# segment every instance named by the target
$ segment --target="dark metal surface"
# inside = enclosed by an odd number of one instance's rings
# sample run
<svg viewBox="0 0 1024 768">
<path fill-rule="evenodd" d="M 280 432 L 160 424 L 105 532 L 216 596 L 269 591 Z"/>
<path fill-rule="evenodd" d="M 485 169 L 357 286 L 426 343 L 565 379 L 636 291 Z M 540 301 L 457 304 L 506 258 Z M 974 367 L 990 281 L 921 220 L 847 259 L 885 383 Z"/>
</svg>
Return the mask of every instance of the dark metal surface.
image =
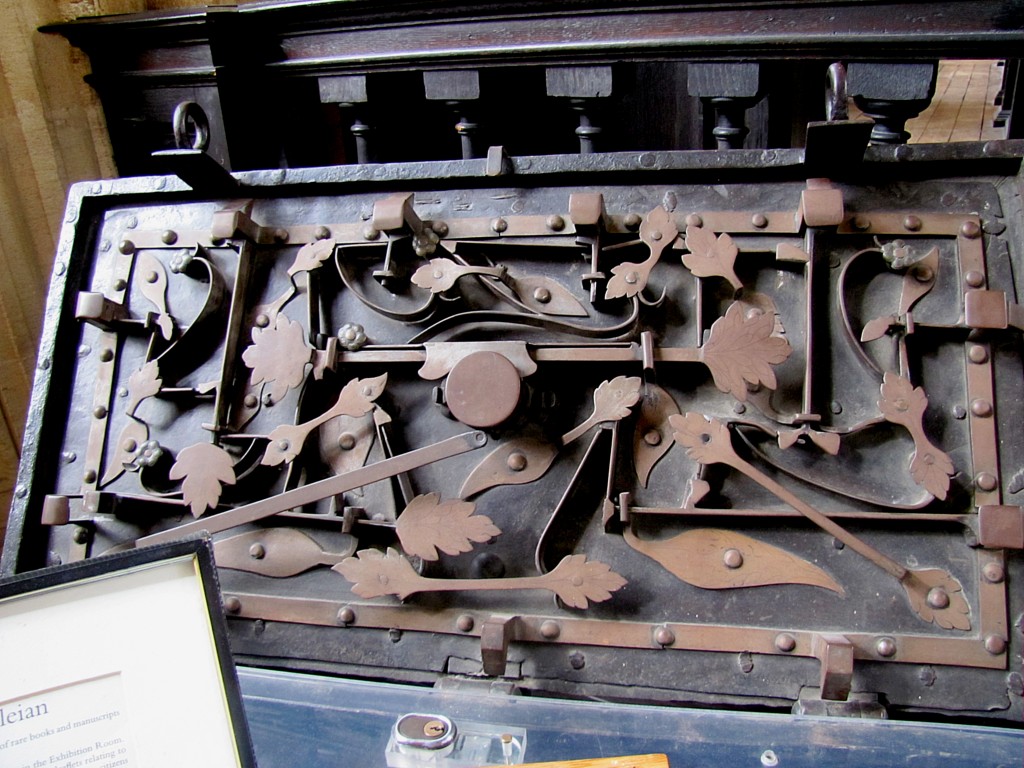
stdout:
<svg viewBox="0 0 1024 768">
<path fill-rule="evenodd" d="M 509 158 L 512 174 L 489 178 L 484 161 L 238 173 L 247 203 L 211 199 L 166 176 L 76 186 L 59 249 L 25 451 L 3 559 L 4 571 L 19 571 L 206 529 L 214 532 L 235 652 L 265 664 L 421 682 L 454 676 L 502 677 L 530 690 L 644 700 L 771 707 L 876 693 L 893 717 L 907 710 L 1019 722 L 1020 510 L 1020 344 L 1016 274 L 1020 263 L 1019 142 L 872 149 L 832 180 L 808 179 L 799 152 L 652 153 Z"/>
</svg>

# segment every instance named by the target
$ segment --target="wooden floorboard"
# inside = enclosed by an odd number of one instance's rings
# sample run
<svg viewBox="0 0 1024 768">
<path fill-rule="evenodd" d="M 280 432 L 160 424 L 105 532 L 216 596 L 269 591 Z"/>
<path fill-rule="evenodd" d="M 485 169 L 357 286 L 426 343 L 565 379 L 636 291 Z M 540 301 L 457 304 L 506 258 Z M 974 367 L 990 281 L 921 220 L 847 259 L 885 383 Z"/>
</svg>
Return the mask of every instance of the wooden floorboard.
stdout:
<svg viewBox="0 0 1024 768">
<path fill-rule="evenodd" d="M 939 65 L 934 96 L 929 106 L 917 117 L 907 122 L 906 129 L 912 134 L 909 143 L 936 143 L 1004 139 L 1006 134 L 1005 127 L 993 127 L 993 121 L 999 108 L 994 102 L 1001 85 L 1003 68 L 997 60 L 942 60 Z M 864 116 L 851 102 L 850 116 L 853 120 Z"/>
</svg>

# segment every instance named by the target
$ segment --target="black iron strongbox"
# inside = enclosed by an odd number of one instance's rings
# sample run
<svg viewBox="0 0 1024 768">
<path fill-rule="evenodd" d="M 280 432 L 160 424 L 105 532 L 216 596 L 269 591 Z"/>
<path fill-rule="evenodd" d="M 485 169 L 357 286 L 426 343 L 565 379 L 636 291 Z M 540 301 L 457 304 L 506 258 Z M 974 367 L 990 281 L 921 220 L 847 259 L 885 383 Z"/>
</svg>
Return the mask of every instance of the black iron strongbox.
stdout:
<svg viewBox="0 0 1024 768">
<path fill-rule="evenodd" d="M 166 175 L 77 184 L 71 192 L 54 270 L 22 465 L 4 555 L 4 570 L 25 570 L 204 531 L 213 534 L 234 653 L 243 663 L 402 682 L 477 681 L 541 694 L 748 708 L 1017 722 L 1021 719 L 1022 424 L 1020 141 L 873 148 L 830 175 L 822 156 L 796 149 L 507 157 L 493 150 L 488 159 L 242 172 L 207 193 Z"/>
</svg>

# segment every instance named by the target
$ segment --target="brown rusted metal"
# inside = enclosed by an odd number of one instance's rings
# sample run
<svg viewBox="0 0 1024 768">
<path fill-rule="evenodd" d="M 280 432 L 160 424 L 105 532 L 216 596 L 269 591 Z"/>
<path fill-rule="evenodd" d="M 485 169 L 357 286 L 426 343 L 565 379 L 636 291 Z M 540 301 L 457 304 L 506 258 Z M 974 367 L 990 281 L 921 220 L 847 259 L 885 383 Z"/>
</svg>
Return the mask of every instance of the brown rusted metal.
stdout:
<svg viewBox="0 0 1024 768">
<path fill-rule="evenodd" d="M 248 532 L 217 540 L 214 544 L 215 559 L 218 567 L 244 571 L 275 578 L 284 578 L 296 575 L 320 565 L 333 566 L 353 554 L 358 544 L 357 539 L 353 536 L 341 534 L 347 546 L 340 552 L 325 551 L 315 540 L 301 530 L 281 527 Z"/>
<path fill-rule="evenodd" d="M 979 505 L 978 510 L 978 539 L 981 546 L 996 549 L 1024 549 L 1024 511 L 1020 506 L 1004 505 Z"/>
<path fill-rule="evenodd" d="M 536 438 L 516 438 L 501 445 L 484 458 L 468 475 L 459 492 L 460 498 L 468 498 L 493 487 L 504 485 L 518 485 L 532 482 L 542 477 L 557 456 L 557 449 L 551 444 Z"/>
<path fill-rule="evenodd" d="M 840 634 L 825 633 L 814 635 L 812 643 L 813 654 L 821 661 L 820 686 L 822 698 L 828 700 L 846 701 L 850 693 L 854 669 L 854 650 L 853 645 L 848 638 Z"/>
<path fill-rule="evenodd" d="M 481 658 L 484 674 L 494 677 L 504 676 L 507 662 L 508 649 L 510 642 L 516 638 L 516 630 L 518 626 L 518 617 L 512 616 L 490 616 L 480 628 Z"/>
<path fill-rule="evenodd" d="M 594 392 L 594 406 L 592 414 L 580 424 L 561 437 L 562 445 L 568 445 L 602 422 L 616 421 L 628 417 L 631 408 L 640 400 L 641 378 L 621 376 L 602 383 Z"/>
<path fill-rule="evenodd" d="M 455 418 L 468 426 L 480 428 L 491 428 L 503 423 L 515 413 L 522 389 L 519 372 L 514 364 L 502 355 L 492 351 L 478 351 L 461 358 L 449 371 L 444 389 L 445 403 Z"/>
</svg>

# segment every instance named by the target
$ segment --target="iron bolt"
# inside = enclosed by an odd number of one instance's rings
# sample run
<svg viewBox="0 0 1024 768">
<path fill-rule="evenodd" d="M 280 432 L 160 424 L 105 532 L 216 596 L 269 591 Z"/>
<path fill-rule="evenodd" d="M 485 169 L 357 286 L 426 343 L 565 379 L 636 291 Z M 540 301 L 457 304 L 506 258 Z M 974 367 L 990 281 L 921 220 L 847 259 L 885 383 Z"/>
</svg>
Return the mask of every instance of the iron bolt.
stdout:
<svg viewBox="0 0 1024 768">
<path fill-rule="evenodd" d="M 643 437 L 645 443 L 651 446 L 658 446 L 662 441 L 662 434 L 656 429 L 651 429 L 646 432 Z"/>
<path fill-rule="evenodd" d="M 127 286 L 127 282 L 123 279 L 118 279 L 114 281 L 113 287 L 115 291 L 123 291 Z"/>
<path fill-rule="evenodd" d="M 506 231 L 508 227 L 508 222 L 503 218 L 499 217 L 491 221 L 491 228 L 494 232 L 499 233 Z"/>
<path fill-rule="evenodd" d="M 796 639 L 790 633 L 781 633 L 776 636 L 774 643 L 776 648 L 780 651 L 786 653 L 792 652 L 797 647 Z"/>
<path fill-rule="evenodd" d="M 984 642 L 984 646 L 987 652 L 993 655 L 999 655 L 1005 652 L 1007 643 L 1005 638 L 995 634 L 991 634 L 986 637 Z"/>
<path fill-rule="evenodd" d="M 935 587 L 929 591 L 926 599 L 929 606 L 935 609 L 940 610 L 949 607 L 950 603 L 950 599 L 948 594 L 942 587 Z"/>
<path fill-rule="evenodd" d="M 636 271 L 631 271 L 626 274 L 624 279 L 627 284 L 632 285 L 636 284 L 638 282 L 639 276 Z"/>
<path fill-rule="evenodd" d="M 123 442 L 122 447 L 124 451 L 130 453 L 135 451 L 138 448 L 137 441 L 131 438 L 128 438 Z"/>
<path fill-rule="evenodd" d="M 389 629 L 389 640 L 393 643 L 397 643 L 401 640 L 402 636 L 402 630 L 395 628 L 391 628 L 393 629 Z"/>
<path fill-rule="evenodd" d="M 540 627 L 540 633 L 543 638 L 550 640 L 556 639 L 560 634 L 560 626 L 557 622 L 550 620 L 545 620 Z"/>
<path fill-rule="evenodd" d="M 264 558 L 266 554 L 265 546 L 258 542 L 251 545 L 249 549 L 249 554 L 253 559 L 260 560 Z"/>
<path fill-rule="evenodd" d="M 994 562 L 990 562 L 985 565 L 982 570 L 982 573 L 985 580 L 991 583 L 1001 583 L 1005 577 L 1005 572 L 1003 567 L 1001 564 Z"/>
<path fill-rule="evenodd" d="M 229 596 L 224 601 L 224 607 L 227 612 L 232 614 L 236 614 L 240 612 L 242 606 L 240 600 L 234 596 Z"/>
<path fill-rule="evenodd" d="M 93 412 L 93 416 L 97 419 L 104 419 L 107 415 L 107 409 L 104 405 L 99 405 L 94 408 Z"/>
<path fill-rule="evenodd" d="M 363 230 L 362 235 L 364 239 L 370 241 L 377 240 L 380 236 L 380 231 L 373 227 L 368 224 Z"/>
<path fill-rule="evenodd" d="M 837 401 L 832 401 L 829 406 L 831 413 L 837 415 L 842 413 L 843 409 L 842 404 Z"/>
<path fill-rule="evenodd" d="M 337 616 L 338 620 L 341 624 L 346 625 L 353 623 L 356 617 L 353 608 L 346 606 L 339 610 Z"/>
<path fill-rule="evenodd" d="M 918 282 L 925 283 L 929 282 L 934 279 L 934 270 L 930 267 L 926 265 L 916 265 L 912 271 L 914 277 Z"/>
<path fill-rule="evenodd" d="M 733 410 L 735 414 L 741 415 L 746 412 L 746 407 L 743 403 L 737 402 L 733 406 Z"/>
<path fill-rule="evenodd" d="M 896 644 L 894 639 L 889 637 L 882 637 L 877 640 L 875 644 L 875 650 L 878 655 L 887 658 L 895 655 L 897 649 Z"/>
<path fill-rule="evenodd" d="M 997 484 L 997 479 L 992 473 L 982 472 L 976 476 L 975 483 L 978 489 L 988 492 L 996 490 Z"/>
<path fill-rule="evenodd" d="M 925 687 L 932 687 L 936 681 L 937 677 L 935 670 L 930 666 L 923 666 L 918 674 L 919 679 Z"/>
<path fill-rule="evenodd" d="M 569 658 L 570 666 L 575 670 L 579 670 L 585 667 L 585 659 L 584 655 L 578 652 L 573 652 Z"/>
<path fill-rule="evenodd" d="M 162 232 L 161 239 L 164 244 L 171 245 L 177 242 L 178 236 L 176 232 L 169 229 Z"/>
<path fill-rule="evenodd" d="M 525 454 L 517 451 L 509 455 L 506 462 L 509 469 L 514 472 L 519 472 L 524 470 L 527 466 L 528 460 Z"/>
<path fill-rule="evenodd" d="M 449 234 L 449 227 L 445 221 L 434 221 L 431 225 L 431 229 L 438 237 L 443 238 Z"/>
<path fill-rule="evenodd" d="M 991 403 L 982 399 L 978 399 L 971 402 L 971 413 L 977 417 L 984 418 L 991 416 L 993 411 Z"/>
<path fill-rule="evenodd" d="M 969 239 L 976 239 L 980 234 L 981 230 L 978 224 L 973 221 L 965 221 L 960 228 L 960 234 Z"/>
<path fill-rule="evenodd" d="M 853 228 L 861 231 L 865 231 L 869 229 L 871 224 L 869 219 L 865 216 L 857 215 L 851 221 Z"/>
<path fill-rule="evenodd" d="M 462 614 L 457 618 L 456 627 L 460 632 L 469 632 L 474 628 L 475 622 L 473 616 L 466 614 Z"/>
<path fill-rule="evenodd" d="M 742 554 L 739 550 L 730 548 L 725 551 L 723 555 L 723 562 L 727 568 L 734 569 L 738 569 L 743 565 L 744 559 Z"/>
<path fill-rule="evenodd" d="M 543 287 L 539 287 L 534 290 L 533 295 L 534 300 L 542 304 L 549 303 L 552 297 L 549 290 Z"/>
<path fill-rule="evenodd" d="M 982 364 L 988 361 L 989 357 L 986 348 L 980 345 L 972 345 L 968 351 L 968 356 L 971 362 L 977 364 Z"/>
<path fill-rule="evenodd" d="M 548 228 L 554 231 L 562 231 L 565 226 L 565 219 L 560 215 L 555 214 L 550 216 L 546 220 L 546 224 Z"/>
<path fill-rule="evenodd" d="M 354 435 L 346 431 L 339 436 L 338 441 L 339 448 L 346 451 L 351 450 L 355 445 L 357 441 Z"/>
<path fill-rule="evenodd" d="M 273 233 L 274 241 L 281 242 L 287 242 L 290 236 L 289 230 L 282 228 L 276 228 Z"/>
<path fill-rule="evenodd" d="M 119 242 L 118 248 L 119 252 L 125 255 L 129 255 L 135 252 L 135 246 L 133 242 L 129 240 L 125 239 Z"/>
<path fill-rule="evenodd" d="M 964 277 L 965 283 L 970 287 L 975 288 L 979 288 L 984 284 L 985 278 L 982 272 L 975 270 L 971 270 L 966 273 Z"/>
<path fill-rule="evenodd" d="M 109 362 L 113 359 L 114 355 L 113 351 L 108 348 L 104 348 L 100 354 L 100 358 L 101 362 Z"/>
<path fill-rule="evenodd" d="M 152 284 L 157 282 L 159 278 L 158 274 L 154 269 L 146 273 L 144 280 L 148 283 Z"/>
<path fill-rule="evenodd" d="M 955 419 L 959 420 L 963 420 L 966 416 L 966 410 L 961 405 L 957 405 L 953 407 L 952 412 Z"/>
<path fill-rule="evenodd" d="M 694 213 L 695 214 L 690 214 L 686 217 L 685 222 L 687 226 L 701 227 L 703 224 L 703 220 L 701 216 Z"/>
<path fill-rule="evenodd" d="M 73 534 L 73 539 L 76 544 L 85 544 L 89 538 L 89 533 L 87 529 L 83 527 L 76 527 Z"/>
<path fill-rule="evenodd" d="M 285 452 L 290 449 L 290 443 L 287 439 L 283 439 L 278 441 L 276 446 L 279 451 Z"/>
<path fill-rule="evenodd" d="M 625 216 L 623 222 L 626 227 L 630 229 L 635 229 L 639 227 L 642 222 L 641 216 L 635 213 L 630 213 Z"/>
<path fill-rule="evenodd" d="M 768 224 L 768 220 L 766 216 L 762 213 L 757 213 L 752 216 L 751 220 L 751 224 L 756 228 L 761 229 L 765 228 Z"/>
<path fill-rule="evenodd" d="M 330 238 L 331 234 L 330 229 L 323 225 L 317 227 L 314 231 L 313 235 L 316 240 L 324 240 Z"/>
<path fill-rule="evenodd" d="M 663 237 L 663 233 L 659 230 L 653 230 L 650 234 L 651 239 L 655 241 L 660 241 Z"/>
<path fill-rule="evenodd" d="M 659 627 L 654 634 L 654 639 L 657 644 L 663 647 L 671 645 L 675 642 L 676 638 L 674 632 L 667 627 Z"/>
<path fill-rule="evenodd" d="M 83 474 L 83 481 L 90 484 L 95 482 L 97 478 L 97 472 L 92 469 L 87 469 Z"/>
<path fill-rule="evenodd" d="M 247 394 L 245 397 L 243 402 L 245 407 L 250 409 L 255 408 L 258 404 L 258 399 L 256 395 L 252 394 Z"/>
<path fill-rule="evenodd" d="M 919 231 L 922 227 L 922 221 L 918 216 L 910 215 L 903 220 L 903 227 L 909 231 Z"/>
<path fill-rule="evenodd" d="M 258 327 L 263 328 L 268 327 L 270 320 L 269 316 L 261 312 L 255 319 L 255 323 Z"/>
</svg>

